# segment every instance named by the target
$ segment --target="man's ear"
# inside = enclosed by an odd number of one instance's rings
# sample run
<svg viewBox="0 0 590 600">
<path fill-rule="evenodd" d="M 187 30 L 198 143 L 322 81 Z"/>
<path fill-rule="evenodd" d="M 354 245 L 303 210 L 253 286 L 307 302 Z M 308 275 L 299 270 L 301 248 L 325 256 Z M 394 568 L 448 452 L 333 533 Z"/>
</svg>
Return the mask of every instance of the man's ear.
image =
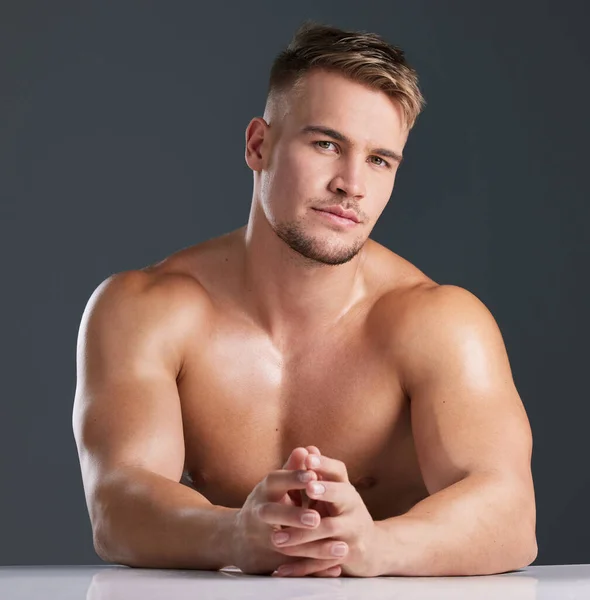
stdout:
<svg viewBox="0 0 590 600">
<path fill-rule="evenodd" d="M 261 117 L 255 117 L 250 122 L 246 129 L 245 136 L 246 147 L 245 148 L 245 160 L 250 169 L 258 172 L 264 169 L 266 148 L 271 140 L 267 139 L 269 135 L 269 126 Z M 263 145 L 265 145 L 264 154 L 263 151 Z"/>
</svg>

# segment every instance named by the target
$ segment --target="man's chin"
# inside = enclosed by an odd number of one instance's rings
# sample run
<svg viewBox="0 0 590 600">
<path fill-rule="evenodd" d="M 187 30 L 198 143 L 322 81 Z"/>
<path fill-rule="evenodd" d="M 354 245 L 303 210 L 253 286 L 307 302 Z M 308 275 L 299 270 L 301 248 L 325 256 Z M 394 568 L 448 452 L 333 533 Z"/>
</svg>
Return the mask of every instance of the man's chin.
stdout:
<svg viewBox="0 0 590 600">
<path fill-rule="evenodd" d="M 295 252 L 312 263 L 334 266 L 347 263 L 358 254 L 364 243 L 356 246 L 343 247 L 341 238 L 346 236 L 325 226 L 317 227 L 311 225 L 305 228 L 299 223 L 283 223 L 274 228 L 276 235 Z M 309 231 L 313 229 L 314 235 Z"/>
</svg>

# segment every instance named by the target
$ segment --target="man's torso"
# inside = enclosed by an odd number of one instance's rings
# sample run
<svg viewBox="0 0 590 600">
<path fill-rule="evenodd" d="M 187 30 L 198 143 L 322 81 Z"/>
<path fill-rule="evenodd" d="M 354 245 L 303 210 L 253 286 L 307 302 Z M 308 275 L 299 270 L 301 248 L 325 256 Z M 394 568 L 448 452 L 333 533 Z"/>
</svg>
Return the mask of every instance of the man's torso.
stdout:
<svg viewBox="0 0 590 600">
<path fill-rule="evenodd" d="M 154 278 L 175 274 L 193 279 L 210 297 L 206 331 L 188 331 L 182 372 L 177 381 L 181 404 L 185 444 L 184 483 L 191 485 L 214 504 L 240 508 L 255 485 L 271 471 L 282 467 L 294 447 L 316 445 L 324 455 L 344 461 L 350 478 L 375 521 L 404 513 L 428 495 L 418 464 L 410 422 L 410 400 L 403 390 L 403 376 L 387 349 L 389 335 L 393 344 L 396 332 L 390 324 L 411 308 L 412 298 L 436 284 L 405 260 L 369 239 L 366 295 L 334 326 L 314 335 L 304 334 L 279 349 L 242 309 L 233 284 L 237 274 L 232 265 L 235 232 L 188 248 L 145 270 Z M 388 294 L 386 327 L 380 300 Z"/>
</svg>

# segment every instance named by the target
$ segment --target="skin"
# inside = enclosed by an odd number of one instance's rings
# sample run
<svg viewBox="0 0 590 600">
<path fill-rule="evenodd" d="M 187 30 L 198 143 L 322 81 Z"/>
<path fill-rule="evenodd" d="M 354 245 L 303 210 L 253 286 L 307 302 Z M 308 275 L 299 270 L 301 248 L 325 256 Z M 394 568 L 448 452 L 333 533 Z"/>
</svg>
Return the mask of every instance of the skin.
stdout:
<svg viewBox="0 0 590 600">
<path fill-rule="evenodd" d="M 400 106 L 384 94 L 330 72 L 311 71 L 298 91 L 268 101 L 263 118 L 253 118 L 246 129 L 245 159 L 253 174 L 252 204 L 247 226 L 180 251 L 152 266 L 114 276 L 121 293 L 151 295 L 151 308 L 146 310 L 142 327 L 125 334 L 137 354 L 122 355 L 120 337 L 104 344 L 101 371 L 88 341 L 84 368 L 86 385 L 97 390 L 109 372 L 120 374 L 132 360 L 135 372 L 157 372 L 166 390 L 176 389 L 179 410 L 154 402 L 149 418 L 144 407 L 118 397 L 136 421 L 134 432 L 120 430 L 121 443 L 111 422 L 109 455 L 133 461 L 191 487 L 214 504 L 241 509 L 258 482 L 285 464 L 294 451 L 298 469 L 311 469 L 315 478 L 342 483 L 331 502 L 311 498 L 310 509 L 320 517 L 330 516 L 340 497 L 354 498 L 356 515 L 378 521 L 418 510 L 424 500 L 473 472 L 510 472 L 527 509 L 528 523 L 534 523 L 534 499 L 530 465 L 532 439 L 528 419 L 514 384 L 501 334 L 491 314 L 473 294 L 455 286 L 440 286 L 411 263 L 368 237 L 390 199 L 400 164 L 373 151 L 382 147 L 402 156 L 408 135 Z M 307 562 L 304 574 L 336 576 L 347 559 L 325 557 Z M 316 210 L 335 204 L 354 211 L 360 222 L 346 229 Z M 305 512 L 298 494 L 290 494 L 288 527 Z M 328 127 L 347 136 L 347 143 L 321 133 L 301 133 L 309 125 Z M 306 462 L 309 453 L 325 457 L 324 470 L 313 471 Z M 136 435 L 137 446 L 130 450 L 129 436 Z M 285 548 L 285 558 L 297 555 Z M 269 521 L 269 534 L 278 526 Z"/>
</svg>

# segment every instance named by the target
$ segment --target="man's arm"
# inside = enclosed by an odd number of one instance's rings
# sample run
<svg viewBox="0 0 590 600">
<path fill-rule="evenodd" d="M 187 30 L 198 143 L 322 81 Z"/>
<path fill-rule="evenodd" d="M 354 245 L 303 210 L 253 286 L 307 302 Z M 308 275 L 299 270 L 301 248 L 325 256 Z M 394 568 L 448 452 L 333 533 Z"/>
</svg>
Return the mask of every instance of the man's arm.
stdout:
<svg viewBox="0 0 590 600">
<path fill-rule="evenodd" d="M 82 318 L 77 347 L 77 384 L 73 412 L 73 428 L 78 450 L 86 499 L 92 526 L 95 550 L 105 561 L 141 567 L 215 569 L 231 564 L 231 539 L 235 509 L 212 505 L 204 496 L 180 483 L 185 458 L 182 419 L 176 379 L 182 376 L 183 344 L 187 330 L 205 336 L 205 319 L 195 318 L 206 300 L 192 284 L 181 279 L 156 282 L 144 273 L 131 271 L 112 276 L 100 285 L 91 296 Z"/>
<path fill-rule="evenodd" d="M 394 351 L 396 364 L 402 365 L 403 384 L 410 399 L 412 428 L 421 472 L 430 495 L 403 515 L 377 522 L 381 543 L 382 574 L 427 575 L 470 575 L 498 573 L 523 568 L 532 562 L 538 553 L 535 533 L 536 513 L 534 489 L 531 471 L 532 434 L 525 410 L 514 384 L 505 347 L 497 324 L 485 306 L 470 292 L 454 286 L 441 286 L 422 293 L 409 312 Z"/>
</svg>

